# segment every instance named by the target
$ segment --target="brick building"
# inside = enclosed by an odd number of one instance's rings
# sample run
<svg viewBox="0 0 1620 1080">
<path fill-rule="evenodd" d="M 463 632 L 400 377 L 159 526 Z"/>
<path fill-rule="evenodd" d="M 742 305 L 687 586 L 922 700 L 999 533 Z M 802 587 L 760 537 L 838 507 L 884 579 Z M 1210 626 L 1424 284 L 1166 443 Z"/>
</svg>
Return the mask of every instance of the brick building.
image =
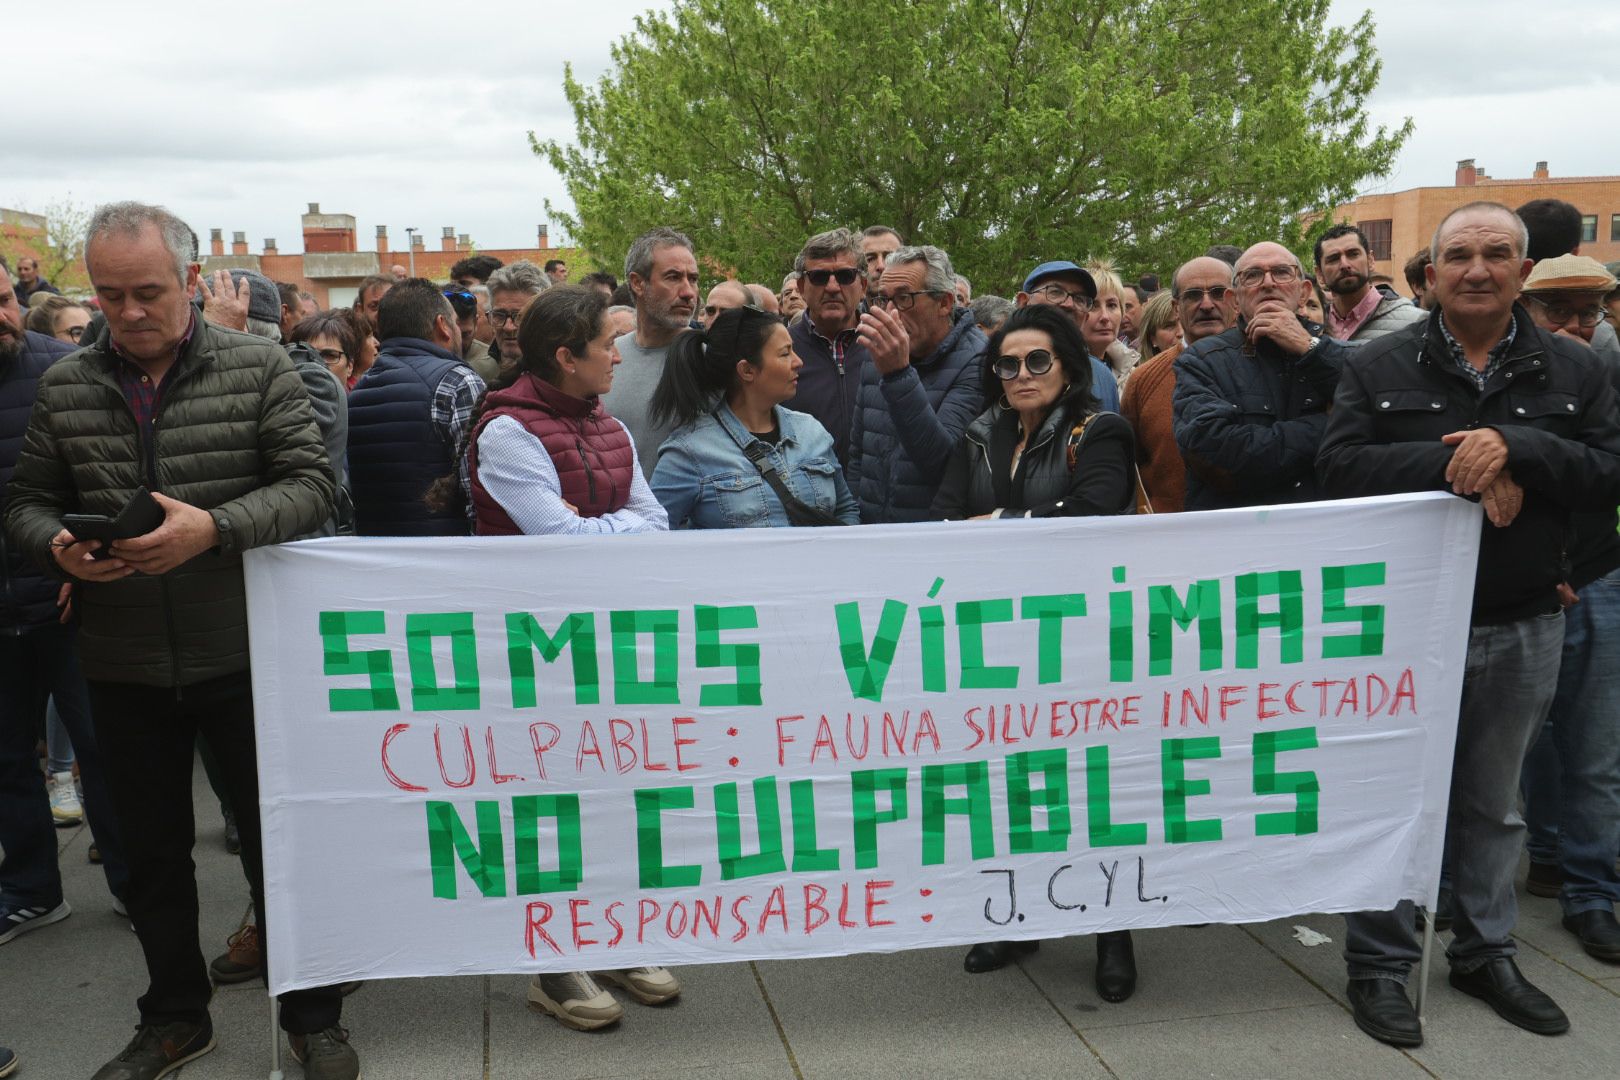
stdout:
<svg viewBox="0 0 1620 1080">
<path fill-rule="evenodd" d="M 1551 177 L 1547 161 L 1538 162 L 1530 179 L 1499 179 L 1488 176 L 1473 158 L 1458 161 L 1454 184 L 1448 187 L 1422 187 L 1389 194 L 1366 195 L 1336 209 L 1333 219 L 1354 222 L 1368 235 L 1377 270 L 1393 277 L 1399 291 L 1408 292 L 1402 270 L 1405 261 L 1430 242 L 1435 228 L 1448 212 L 1470 201 L 1491 200 L 1515 208 L 1534 199 L 1549 198 L 1570 202 L 1582 212 L 1584 229 L 1580 252 L 1603 262 L 1620 259 L 1620 176 L 1580 177 Z"/>
<path fill-rule="evenodd" d="M 302 216 L 302 254 L 282 254 L 273 238 L 264 241 L 260 254 L 251 254 L 244 232 L 234 232 L 227 252 L 222 228 L 210 229 L 209 252 L 202 259 L 204 273 L 223 268 L 255 269 L 277 282 L 295 284 L 312 294 L 323 309 L 351 304 L 361 280 L 373 274 L 388 274 L 393 264 L 413 269 L 416 276 L 447 281 L 451 265 L 474 252 L 470 236 L 445 226 L 434 250 L 427 250 L 425 237 L 418 233 L 399 250 L 392 249 L 386 226 L 376 226 L 375 250 L 359 251 L 356 219 L 353 215 L 325 213 L 313 202 Z M 494 256 L 505 264 L 524 259 L 543 266 L 548 259 L 563 259 L 576 277 L 584 268 L 575 266 L 575 249 L 551 247 L 546 224 L 538 226 L 536 247 L 529 249 L 477 249 L 478 254 Z"/>
</svg>

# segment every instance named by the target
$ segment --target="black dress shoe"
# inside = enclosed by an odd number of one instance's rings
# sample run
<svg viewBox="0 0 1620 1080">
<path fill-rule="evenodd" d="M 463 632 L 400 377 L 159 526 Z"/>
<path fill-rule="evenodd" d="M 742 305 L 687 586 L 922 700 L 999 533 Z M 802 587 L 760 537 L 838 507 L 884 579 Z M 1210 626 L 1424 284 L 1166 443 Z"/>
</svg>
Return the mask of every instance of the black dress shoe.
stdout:
<svg viewBox="0 0 1620 1080">
<path fill-rule="evenodd" d="M 1531 860 L 1526 881 L 1526 891 L 1531 895 L 1548 898 L 1558 898 L 1565 879 L 1560 863 L 1544 863 Z"/>
<path fill-rule="evenodd" d="M 1563 926 L 1577 937 L 1586 951 L 1595 958 L 1609 962 L 1620 962 L 1620 924 L 1611 910 L 1594 909 L 1563 917 Z"/>
<path fill-rule="evenodd" d="M 1096 934 L 1097 961 L 1095 975 L 1095 984 L 1099 996 L 1111 1003 L 1122 1003 L 1132 995 L 1136 986 L 1137 976 L 1132 939 L 1128 930 Z"/>
<path fill-rule="evenodd" d="M 1038 949 L 1039 942 L 1033 941 L 996 941 L 981 943 L 974 945 L 964 959 L 964 971 L 973 974 L 984 973 L 1000 969 L 1012 961 L 1015 957 L 1032 953 Z"/>
<path fill-rule="evenodd" d="M 1392 979 L 1382 978 L 1350 979 L 1346 991 L 1356 1026 L 1377 1040 L 1396 1047 L 1417 1047 L 1423 1043 L 1421 1023 L 1405 992 L 1404 985 Z"/>
<path fill-rule="evenodd" d="M 1452 968 L 1449 977 L 1450 984 L 1459 990 L 1486 1002 L 1502 1017 L 1517 1026 L 1537 1034 L 1552 1035 L 1564 1033 L 1570 1027 L 1568 1017 L 1550 998 L 1527 980 L 1510 957 L 1499 957 L 1489 961 L 1474 971 L 1463 973 Z"/>
</svg>

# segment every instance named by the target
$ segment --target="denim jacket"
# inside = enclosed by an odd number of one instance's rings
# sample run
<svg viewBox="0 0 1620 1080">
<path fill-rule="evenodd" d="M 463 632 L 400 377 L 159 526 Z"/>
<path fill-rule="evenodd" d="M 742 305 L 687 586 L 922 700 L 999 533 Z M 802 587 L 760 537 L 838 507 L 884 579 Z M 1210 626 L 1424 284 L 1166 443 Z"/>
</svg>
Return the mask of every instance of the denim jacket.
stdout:
<svg viewBox="0 0 1620 1080">
<path fill-rule="evenodd" d="M 715 410 L 673 431 L 663 444 L 652 478 L 652 491 L 668 513 L 670 528 L 700 528 L 789 527 L 787 512 L 744 450 L 756 440 L 723 401 Z M 814 417 L 777 406 L 774 411 L 782 436 L 766 457 L 798 500 L 834 515 L 847 524 L 859 523 L 858 505 L 846 483 L 829 434 Z"/>
</svg>

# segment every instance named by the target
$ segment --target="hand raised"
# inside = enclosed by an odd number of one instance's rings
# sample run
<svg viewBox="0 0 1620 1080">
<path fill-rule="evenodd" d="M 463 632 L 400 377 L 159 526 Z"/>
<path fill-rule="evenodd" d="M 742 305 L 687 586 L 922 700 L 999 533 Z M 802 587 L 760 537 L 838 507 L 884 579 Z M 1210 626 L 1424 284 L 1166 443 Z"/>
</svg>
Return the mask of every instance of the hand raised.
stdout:
<svg viewBox="0 0 1620 1080">
<path fill-rule="evenodd" d="M 207 275 L 198 277 L 198 287 L 204 299 L 203 314 L 205 321 L 236 330 L 246 330 L 251 297 L 251 287 L 246 276 L 233 284 L 229 271 L 218 270 L 213 273 L 213 285 L 211 289 Z"/>
</svg>

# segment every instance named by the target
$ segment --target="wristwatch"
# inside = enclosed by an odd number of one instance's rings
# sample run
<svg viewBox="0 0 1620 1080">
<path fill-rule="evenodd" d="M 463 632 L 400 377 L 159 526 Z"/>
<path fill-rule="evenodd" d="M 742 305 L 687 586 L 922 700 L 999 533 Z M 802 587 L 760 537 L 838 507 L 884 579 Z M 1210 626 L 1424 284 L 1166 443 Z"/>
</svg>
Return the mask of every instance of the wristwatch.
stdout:
<svg viewBox="0 0 1620 1080">
<path fill-rule="evenodd" d="M 1322 339 L 1317 336 L 1310 336 L 1307 350 L 1301 355 L 1301 359 L 1314 353 L 1320 345 Z"/>
</svg>

